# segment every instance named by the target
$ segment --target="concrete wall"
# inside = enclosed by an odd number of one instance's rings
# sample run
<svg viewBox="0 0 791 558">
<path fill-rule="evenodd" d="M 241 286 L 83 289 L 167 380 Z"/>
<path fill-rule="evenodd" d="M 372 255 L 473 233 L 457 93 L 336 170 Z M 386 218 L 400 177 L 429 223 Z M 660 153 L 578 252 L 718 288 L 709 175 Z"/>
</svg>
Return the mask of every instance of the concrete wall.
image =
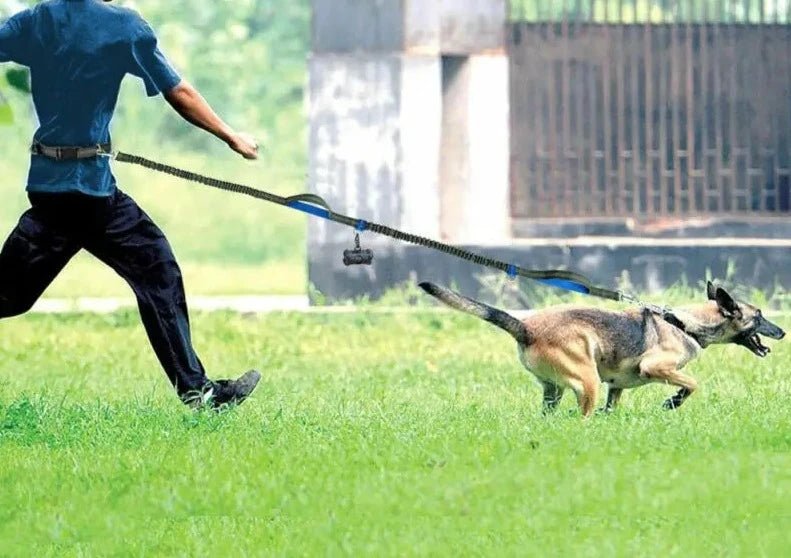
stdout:
<svg viewBox="0 0 791 558">
<path fill-rule="evenodd" d="M 511 234 L 511 223 L 509 199 L 509 123 L 508 66 L 506 57 L 499 55 L 473 55 L 469 60 L 468 118 L 467 123 L 469 142 L 467 148 L 469 174 L 463 185 L 461 224 L 453 238 L 455 242 L 465 243 L 478 242 L 508 242 Z"/>
<path fill-rule="evenodd" d="M 719 280 L 728 279 L 731 284 L 772 291 L 779 284 L 787 288 L 791 287 L 788 277 L 791 241 L 740 243 L 719 242 L 715 245 L 702 245 L 698 242 L 674 242 L 668 239 L 626 239 L 604 242 L 593 239 L 584 240 L 518 242 L 499 245 L 464 245 L 467 249 L 498 259 L 540 269 L 573 269 L 587 276 L 596 284 L 616 289 L 626 273 L 636 292 L 659 291 L 685 280 L 693 287 L 710 274 Z M 406 282 L 431 281 L 447 285 L 455 285 L 463 294 L 491 302 L 495 301 L 485 287 L 485 277 L 494 276 L 504 278 L 502 273 L 427 249 L 406 245 L 389 245 L 376 248 L 375 268 L 347 269 L 338 263 L 337 253 L 331 250 L 316 255 L 313 261 L 312 278 L 320 281 L 321 292 L 331 300 L 345 299 L 363 294 L 377 297 L 394 285 Z M 540 300 L 537 292 L 550 288 L 525 279 L 518 284 L 526 292 L 528 301 Z"/>
<path fill-rule="evenodd" d="M 335 211 L 400 228 L 407 228 L 420 235 L 437 236 L 439 232 L 439 201 L 438 180 L 441 97 L 439 61 L 438 57 L 393 54 L 315 55 L 310 61 L 309 105 L 310 135 L 310 190 L 324 197 Z M 328 243 L 350 243 L 351 229 L 321 220 L 311 220 L 309 238 L 312 251 Z"/>
<path fill-rule="evenodd" d="M 371 52 L 399 52 L 403 50 L 405 33 L 403 12 L 401 0 L 313 0 L 312 49 L 313 54 L 330 53 Z"/>
<path fill-rule="evenodd" d="M 326 198 L 333 210 L 424 236 L 454 242 L 508 239 L 508 67 L 504 52 L 505 0 L 313 0 L 313 50 L 309 63 L 310 177 L 311 191 Z M 332 290 L 328 276 L 335 273 L 348 277 L 356 275 L 384 286 L 394 277 L 379 260 L 374 268 L 352 269 L 339 268 L 341 251 L 352 244 L 353 230 L 313 218 L 309 226 L 309 278 L 321 291 Z M 396 242 L 364 235 L 363 242 L 378 247 L 386 253 L 400 250 Z M 455 59 L 458 73 L 450 75 Z"/>
<path fill-rule="evenodd" d="M 509 184 L 508 177 L 509 128 L 508 67 L 506 57 L 497 55 L 443 56 L 443 126 L 440 173 L 441 222 L 442 238 L 453 242 L 507 242 L 510 238 Z"/>
<path fill-rule="evenodd" d="M 429 54 L 464 54 L 502 52 L 504 48 L 504 36 L 506 16 L 506 0 L 313 0 L 313 53 L 386 52 L 403 52 Z"/>
<path fill-rule="evenodd" d="M 505 48 L 506 0 L 315 0 L 309 94 L 311 190 L 327 198 L 334 210 L 461 246 L 506 261 L 540 269 L 565 268 L 585 273 L 597 284 L 614 288 L 626 270 L 637 290 L 659 290 L 685 278 L 693 284 L 710 273 L 723 279 L 734 264 L 737 274 L 730 279 L 755 287 L 770 288 L 777 282 L 791 288 L 791 236 L 787 222 L 764 225 L 689 221 L 663 230 L 640 229 L 636 223 L 571 221 L 559 222 L 511 221 L 509 187 L 509 78 Z M 341 261 L 342 251 L 352 245 L 354 232 L 346 227 L 311 218 L 309 234 L 309 279 L 329 299 L 379 294 L 402 281 L 427 280 L 456 284 L 467 294 L 482 296 L 481 277 L 494 272 L 449 256 L 369 234 L 363 235 L 363 244 L 375 250 L 376 258 L 372 267 L 345 268 Z M 516 241 L 510 236 L 514 229 L 532 241 Z"/>
<path fill-rule="evenodd" d="M 503 54 L 505 49 L 505 35 L 507 16 L 507 0 L 433 0 L 441 5 L 441 14 L 440 29 L 442 52 L 446 54 Z"/>
</svg>

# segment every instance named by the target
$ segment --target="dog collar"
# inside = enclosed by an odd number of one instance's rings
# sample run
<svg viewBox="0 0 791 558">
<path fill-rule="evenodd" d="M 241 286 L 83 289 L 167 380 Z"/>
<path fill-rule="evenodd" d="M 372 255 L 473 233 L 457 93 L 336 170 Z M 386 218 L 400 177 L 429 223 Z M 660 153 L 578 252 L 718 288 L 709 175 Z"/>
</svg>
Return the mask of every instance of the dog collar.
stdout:
<svg viewBox="0 0 791 558">
<path fill-rule="evenodd" d="M 692 333 L 688 331 L 685 324 L 674 314 L 670 310 L 666 310 L 661 313 L 663 320 L 672 325 L 678 329 L 687 336 L 696 342 L 700 347 L 704 346 L 701 339 L 697 335 Z"/>
</svg>

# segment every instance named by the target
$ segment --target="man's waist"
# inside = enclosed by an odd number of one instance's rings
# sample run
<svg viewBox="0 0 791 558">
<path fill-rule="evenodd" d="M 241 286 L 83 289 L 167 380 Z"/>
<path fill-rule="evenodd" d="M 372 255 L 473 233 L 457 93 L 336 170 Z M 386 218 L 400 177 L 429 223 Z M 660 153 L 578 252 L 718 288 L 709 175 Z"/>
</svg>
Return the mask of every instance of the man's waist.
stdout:
<svg viewBox="0 0 791 558">
<path fill-rule="evenodd" d="M 71 161 L 95 158 L 98 157 L 112 157 L 112 146 L 111 142 L 103 143 L 87 146 L 57 146 L 45 145 L 39 142 L 34 142 L 31 146 L 31 154 L 42 156 L 58 161 Z"/>
</svg>

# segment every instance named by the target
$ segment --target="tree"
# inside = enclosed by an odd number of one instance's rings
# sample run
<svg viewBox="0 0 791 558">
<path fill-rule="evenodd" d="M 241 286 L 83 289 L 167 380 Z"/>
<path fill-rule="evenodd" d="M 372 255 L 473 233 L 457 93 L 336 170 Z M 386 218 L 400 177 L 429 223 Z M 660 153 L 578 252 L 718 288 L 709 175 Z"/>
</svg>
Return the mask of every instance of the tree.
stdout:
<svg viewBox="0 0 791 558">
<path fill-rule="evenodd" d="M 266 146 L 266 133 L 271 132 L 277 136 L 292 143 L 288 151 L 295 153 L 303 147 L 294 138 L 304 127 L 302 111 L 310 30 L 310 0 L 244 0 L 201 2 L 186 0 L 136 0 L 134 6 L 151 24 L 159 36 L 162 49 L 183 76 L 193 82 L 232 124 L 261 135 Z M 152 138 L 167 137 L 182 142 L 185 147 L 206 148 L 213 141 L 194 133 L 156 105 L 136 94 L 125 96 L 118 110 L 120 126 L 139 137 L 148 133 Z M 24 90 L 26 79 L 15 67 L 0 82 L 0 122 L 13 119 L 8 102 L 11 88 Z M 35 1 L 0 0 L 0 19 Z"/>
</svg>

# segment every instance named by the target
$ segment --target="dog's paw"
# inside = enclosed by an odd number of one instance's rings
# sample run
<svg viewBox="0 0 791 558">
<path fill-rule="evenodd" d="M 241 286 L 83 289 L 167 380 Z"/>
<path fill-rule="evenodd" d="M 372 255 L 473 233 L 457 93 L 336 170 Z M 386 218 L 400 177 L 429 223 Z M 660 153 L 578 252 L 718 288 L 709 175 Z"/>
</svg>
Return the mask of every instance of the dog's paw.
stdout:
<svg viewBox="0 0 791 558">
<path fill-rule="evenodd" d="M 663 409 L 668 410 L 676 410 L 682 404 L 672 399 L 674 398 L 669 398 L 671 399 L 666 400 L 663 405 Z"/>
</svg>

